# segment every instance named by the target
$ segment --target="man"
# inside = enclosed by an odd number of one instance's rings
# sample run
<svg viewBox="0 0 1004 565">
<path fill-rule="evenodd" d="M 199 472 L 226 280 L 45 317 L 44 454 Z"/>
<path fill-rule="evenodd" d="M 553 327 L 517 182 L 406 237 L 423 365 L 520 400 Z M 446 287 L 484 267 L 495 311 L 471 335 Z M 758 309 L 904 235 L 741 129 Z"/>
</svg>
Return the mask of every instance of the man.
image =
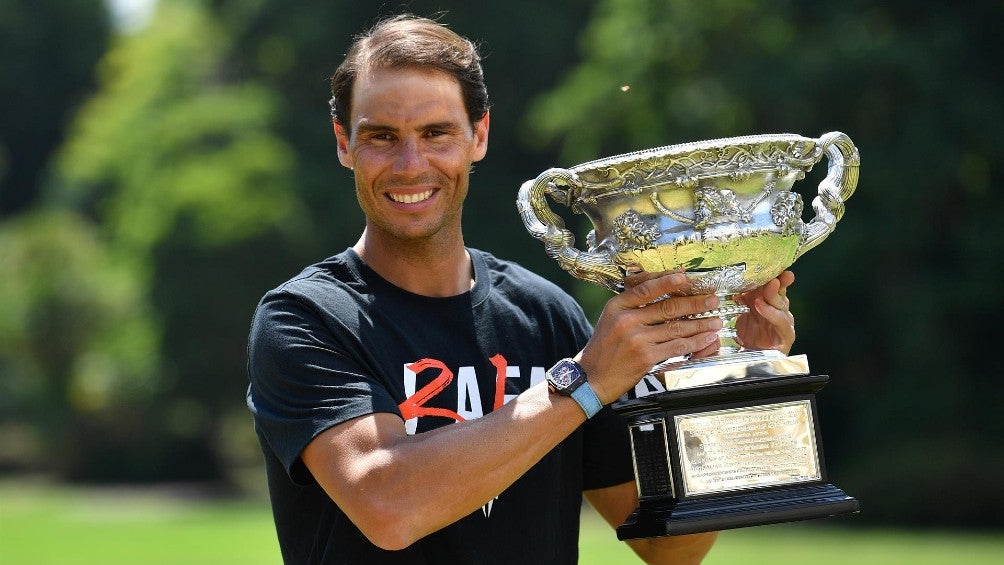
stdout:
<svg viewBox="0 0 1004 565">
<path fill-rule="evenodd" d="M 718 305 L 714 295 L 656 300 L 686 284 L 680 273 L 635 275 L 627 281 L 628 290 L 608 301 L 594 331 L 575 302 L 552 284 L 515 265 L 464 245 L 460 219 L 472 164 L 486 156 L 489 126 L 488 101 L 478 55 L 471 43 L 431 20 L 402 16 L 385 21 L 357 40 L 332 79 L 334 128 L 339 162 L 354 172 L 356 194 L 367 224 L 353 247 L 312 267 L 264 296 L 256 312 L 250 337 L 248 402 L 265 457 L 273 510 L 284 560 L 293 563 L 575 563 L 582 493 L 610 524 L 619 524 L 638 505 L 624 425 L 607 405 L 633 387 L 651 366 L 671 356 L 711 353 L 720 321 L 681 319 Z M 743 322 L 746 345 L 790 348 L 795 333 L 784 293 L 792 278 L 790 272 L 747 297 L 757 310 Z M 712 546 L 715 533 L 632 541 L 634 550 L 649 562 L 698 563 Z"/>
</svg>

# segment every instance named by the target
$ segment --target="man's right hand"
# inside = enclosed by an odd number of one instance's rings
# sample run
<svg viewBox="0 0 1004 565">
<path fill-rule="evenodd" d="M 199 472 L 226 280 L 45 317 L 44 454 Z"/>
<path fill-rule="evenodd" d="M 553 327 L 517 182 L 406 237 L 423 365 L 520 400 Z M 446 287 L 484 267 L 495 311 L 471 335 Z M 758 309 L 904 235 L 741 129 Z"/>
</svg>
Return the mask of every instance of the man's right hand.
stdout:
<svg viewBox="0 0 1004 565">
<path fill-rule="evenodd" d="M 678 272 L 642 273 L 628 276 L 625 282 L 626 290 L 610 299 L 604 308 L 591 339 L 576 358 L 587 374 L 591 386 L 604 405 L 614 401 L 630 389 L 655 365 L 670 358 L 704 351 L 716 344 L 721 323 L 719 318 L 688 320 L 681 317 L 710 310 L 719 306 L 719 299 L 714 295 L 684 296 L 665 296 L 684 290 L 689 284 L 685 274 Z"/>
</svg>

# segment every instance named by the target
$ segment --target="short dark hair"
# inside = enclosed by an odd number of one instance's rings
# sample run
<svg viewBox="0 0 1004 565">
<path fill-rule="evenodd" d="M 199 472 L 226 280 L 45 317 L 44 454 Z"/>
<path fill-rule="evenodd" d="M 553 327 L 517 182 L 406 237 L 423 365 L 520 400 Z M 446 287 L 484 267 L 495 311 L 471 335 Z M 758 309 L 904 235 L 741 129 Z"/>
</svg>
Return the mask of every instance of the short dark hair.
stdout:
<svg viewBox="0 0 1004 565">
<path fill-rule="evenodd" d="M 490 106 L 477 47 L 472 42 L 433 20 L 408 14 L 403 14 L 381 21 L 368 31 L 356 37 L 344 60 L 331 78 L 332 97 L 330 101 L 332 119 L 350 131 L 353 86 L 359 73 L 367 68 L 399 68 L 414 67 L 438 70 L 455 78 L 459 83 L 467 114 L 472 124 L 484 117 Z"/>
</svg>

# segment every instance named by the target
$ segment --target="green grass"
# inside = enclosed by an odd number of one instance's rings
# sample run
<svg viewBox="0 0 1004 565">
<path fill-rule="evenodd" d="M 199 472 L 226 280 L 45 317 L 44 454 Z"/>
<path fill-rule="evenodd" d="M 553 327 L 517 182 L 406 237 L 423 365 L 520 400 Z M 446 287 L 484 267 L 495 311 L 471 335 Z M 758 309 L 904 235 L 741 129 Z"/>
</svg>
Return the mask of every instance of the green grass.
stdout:
<svg viewBox="0 0 1004 565">
<path fill-rule="evenodd" d="M 94 564 L 111 565 L 173 565 L 274 564 L 281 563 L 271 517 L 266 503 L 242 501 L 212 501 L 160 491 L 156 492 L 114 489 L 72 490 L 64 488 L 51 489 L 15 484 L 0 484 L 0 565 Z"/>
<path fill-rule="evenodd" d="M 178 491 L 117 489 L 73 489 L 20 481 L 0 482 L 0 565 L 107 564 L 179 565 L 276 564 L 280 561 L 268 504 L 262 501 L 209 500 Z M 826 521 L 725 531 L 707 558 L 704 565 L 813 564 L 937 565 L 946 564 L 999 565 L 1004 563 L 1004 535 L 881 529 L 845 529 L 828 526 Z M 584 514 L 580 545 L 582 565 L 639 563 L 627 547 L 617 541 L 612 530 L 588 509 Z"/>
<path fill-rule="evenodd" d="M 705 560 L 703 565 L 958 565 L 1004 565 L 1004 534 L 927 531 L 904 529 L 887 529 L 833 527 L 833 521 L 812 521 L 723 531 Z M 597 565 L 641 563 L 626 546 L 613 540 L 614 535 L 608 525 L 593 512 L 584 512 L 580 549 L 580 565 Z M 853 517 L 840 522 L 853 522 Z"/>
</svg>

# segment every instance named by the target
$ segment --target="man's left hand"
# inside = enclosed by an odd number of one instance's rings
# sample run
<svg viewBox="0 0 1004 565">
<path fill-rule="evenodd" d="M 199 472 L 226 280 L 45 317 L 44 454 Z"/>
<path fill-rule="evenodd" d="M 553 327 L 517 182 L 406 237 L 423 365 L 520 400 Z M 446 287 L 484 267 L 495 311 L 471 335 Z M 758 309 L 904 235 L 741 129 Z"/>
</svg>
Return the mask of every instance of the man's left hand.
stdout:
<svg viewBox="0 0 1004 565">
<path fill-rule="evenodd" d="M 794 274 L 790 271 L 784 271 L 775 279 L 754 290 L 735 295 L 733 299 L 751 308 L 748 313 L 740 315 L 736 323 L 737 340 L 744 348 L 757 350 L 775 349 L 787 355 L 790 351 L 796 336 L 793 316 L 789 310 L 789 301 L 786 295 L 787 288 L 794 282 Z"/>
</svg>

